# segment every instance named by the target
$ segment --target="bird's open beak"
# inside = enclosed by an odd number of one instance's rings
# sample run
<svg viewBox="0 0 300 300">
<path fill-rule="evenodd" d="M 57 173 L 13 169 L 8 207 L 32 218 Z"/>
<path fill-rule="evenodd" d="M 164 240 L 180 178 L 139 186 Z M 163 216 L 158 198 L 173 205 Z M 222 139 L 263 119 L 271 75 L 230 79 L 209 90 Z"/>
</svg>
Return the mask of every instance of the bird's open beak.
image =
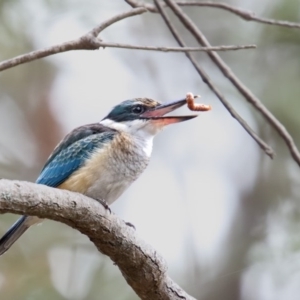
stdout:
<svg viewBox="0 0 300 300">
<path fill-rule="evenodd" d="M 186 99 L 183 99 L 179 100 L 164 104 L 158 106 L 152 109 L 147 111 L 140 116 L 142 118 L 151 120 L 151 121 L 160 126 L 163 126 L 180 122 L 192 119 L 193 118 L 197 117 L 197 115 L 183 116 L 165 116 L 165 114 L 169 113 L 182 106 L 186 104 Z"/>
</svg>

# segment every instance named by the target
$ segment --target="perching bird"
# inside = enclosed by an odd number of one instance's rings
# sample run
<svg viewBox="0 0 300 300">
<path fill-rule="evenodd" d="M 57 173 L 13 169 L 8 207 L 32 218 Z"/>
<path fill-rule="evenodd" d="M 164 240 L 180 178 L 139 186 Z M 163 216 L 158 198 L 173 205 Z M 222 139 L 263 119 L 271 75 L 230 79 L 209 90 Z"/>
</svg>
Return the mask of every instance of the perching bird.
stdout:
<svg viewBox="0 0 300 300">
<path fill-rule="evenodd" d="M 191 119 L 197 116 L 164 116 L 168 113 L 186 104 L 185 99 L 162 105 L 158 102 L 147 98 L 139 98 L 132 100 L 127 100 L 116 106 L 112 110 L 103 120 L 97 123 L 82 126 L 75 129 L 61 141 L 50 156 L 35 183 L 81 193 L 97 200 L 106 206 L 114 202 L 139 176 L 147 166 L 151 155 L 153 138 L 165 125 L 171 124 Z M 41 222 L 40 218 L 29 216 L 22 216 L 5 234 L 0 240 L 0 255 L 6 252 L 12 245 L 31 225 Z"/>
</svg>

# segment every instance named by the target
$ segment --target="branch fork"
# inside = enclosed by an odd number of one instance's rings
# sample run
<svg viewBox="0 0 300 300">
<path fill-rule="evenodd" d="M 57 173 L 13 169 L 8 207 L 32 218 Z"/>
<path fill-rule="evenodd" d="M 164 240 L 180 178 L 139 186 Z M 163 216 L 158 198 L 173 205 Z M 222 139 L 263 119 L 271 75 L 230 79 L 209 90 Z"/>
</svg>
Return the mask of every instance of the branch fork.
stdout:
<svg viewBox="0 0 300 300">
<path fill-rule="evenodd" d="M 220 51 L 239 50 L 256 48 L 256 45 L 244 45 L 240 46 L 236 45 L 232 46 L 200 47 L 188 47 L 184 48 L 180 47 L 164 47 L 142 46 L 126 44 L 103 42 L 98 36 L 102 31 L 111 25 L 123 19 L 144 13 L 148 11 L 145 7 L 138 7 L 117 15 L 103 22 L 79 38 L 50 47 L 25 54 L 0 62 L 0 71 L 2 71 L 16 66 L 20 64 L 26 63 L 45 57 L 55 54 L 75 50 L 96 50 L 102 47 L 103 49 L 107 47 L 116 48 L 130 49 L 154 51 L 171 52 L 206 51 L 204 52 L 215 51 Z"/>
</svg>

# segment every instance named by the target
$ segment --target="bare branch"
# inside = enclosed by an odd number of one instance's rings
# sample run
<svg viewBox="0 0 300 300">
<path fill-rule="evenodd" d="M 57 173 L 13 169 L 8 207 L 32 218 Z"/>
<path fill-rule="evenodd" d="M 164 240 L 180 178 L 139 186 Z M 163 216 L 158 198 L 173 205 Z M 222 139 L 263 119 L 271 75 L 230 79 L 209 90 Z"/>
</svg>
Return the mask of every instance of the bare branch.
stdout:
<svg viewBox="0 0 300 300">
<path fill-rule="evenodd" d="M 50 47 L 40 50 L 33 51 L 26 54 L 20 55 L 11 59 L 6 60 L 1 62 L 0 65 L 0 71 L 2 71 L 16 66 L 21 64 L 26 63 L 45 57 L 58 53 L 62 53 L 68 51 L 75 50 L 79 50 L 81 49 L 77 47 L 79 43 L 77 39 L 72 41 L 66 42 L 59 45 L 54 46 Z"/>
<path fill-rule="evenodd" d="M 250 103 L 258 110 L 283 139 L 287 146 L 293 158 L 300 167 L 300 153 L 292 137 L 285 128 L 276 118 L 261 102 L 235 75 L 220 57 L 217 53 L 211 52 L 207 52 L 210 57 L 220 69 L 224 75 L 229 79 L 245 98 Z M 207 39 L 191 20 L 177 5 L 191 5 L 208 6 L 226 9 L 237 14 L 240 12 L 240 16 L 247 20 L 261 21 L 263 23 L 296 28 L 300 28 L 300 24 L 283 21 L 278 21 L 255 17 L 253 13 L 238 9 L 223 3 L 211 2 L 179 1 L 177 2 L 166 0 L 167 3 L 189 31 L 192 33 L 199 43 L 203 46 L 209 47 L 210 45 Z M 251 136 L 258 142 L 260 146 L 269 156 L 273 157 L 274 154 L 270 147 L 265 144 L 250 128 L 248 129 L 243 125 L 242 125 Z M 144 3 L 137 0 L 124 0 L 133 7 L 139 7 L 139 6 L 147 8 L 150 12 L 159 12 L 157 8 L 153 5 Z M 230 112 L 229 107 L 218 97 Z M 210 84 L 203 79 L 210 87 L 213 90 Z M 190 55 L 186 54 L 191 60 Z M 236 118 L 234 114 L 230 113 Z M 196 69 L 197 68 L 193 62 Z"/>
<path fill-rule="evenodd" d="M 172 299 L 177 300 L 187 299 L 191 300 L 195 298 L 190 296 L 184 291 L 166 275 L 167 267 L 163 259 L 151 246 L 147 244 L 138 237 L 133 229 L 129 227 L 121 220 L 116 216 L 107 212 L 99 202 L 80 194 L 52 188 L 42 185 L 27 182 L 4 180 L 3 178 L 0 182 L 0 213 L 11 213 L 31 215 L 58 221 L 68 225 L 78 230 L 92 241 L 100 252 L 109 256 L 119 268 L 128 283 L 141 299 L 154 300 L 161 300 Z"/>
<path fill-rule="evenodd" d="M 216 52 L 208 52 L 208 55 L 211 59 L 217 66 L 222 72 L 225 77 L 227 77 L 248 102 L 254 106 L 277 132 L 282 138 L 286 144 L 293 158 L 300 167 L 300 155 L 299 151 L 296 146 L 293 139 L 286 129 L 279 121 L 262 103 L 239 79 L 226 64 Z M 192 34 L 199 43 L 200 45 L 208 47 L 210 46 L 210 44 L 204 35 L 200 30 L 193 22 L 180 8 L 174 1 L 170 0 L 165 0 L 165 1 L 184 25 Z"/>
<path fill-rule="evenodd" d="M 258 144 L 264 152 L 273 159 L 274 153 L 273 149 L 262 140 L 251 128 L 247 123 L 234 109 L 231 105 L 212 82 L 210 78 L 200 66 L 195 59 L 190 53 L 186 53 L 186 55 L 189 59 L 195 68 L 202 79 L 209 87 L 212 90 L 232 116 L 234 118 L 238 121 L 241 125 Z M 180 46 L 185 47 L 185 43 L 178 33 L 165 12 L 164 11 L 162 6 L 159 1 L 155 0 L 155 4 L 157 5 L 158 11 L 162 16 L 167 26 L 170 30 L 172 34 Z"/>
<path fill-rule="evenodd" d="M 225 3 L 219 2 L 206 1 L 201 2 L 195 1 L 178 1 L 177 3 L 178 5 L 187 6 L 197 6 L 218 8 L 221 9 L 226 10 L 234 14 L 239 16 L 245 20 L 248 21 L 253 21 L 270 25 L 283 26 L 283 27 L 294 28 L 300 29 L 300 23 L 291 22 L 287 21 L 277 20 L 260 17 L 257 17 L 254 12 L 249 11 L 229 5 Z"/>
<path fill-rule="evenodd" d="M 128 44 L 113 43 L 105 42 L 101 42 L 101 40 L 98 44 L 100 48 L 101 47 L 121 48 L 126 49 L 147 50 L 153 51 L 168 52 L 200 52 L 219 51 L 240 50 L 251 49 L 255 49 L 257 45 L 235 45 L 223 46 L 201 47 L 175 47 L 153 46 L 140 46 Z"/>
<path fill-rule="evenodd" d="M 79 38 L 57 45 L 40 50 L 35 51 L 6 60 L 0 63 L 0 71 L 25 63 L 32 61 L 55 54 L 73 50 L 95 50 L 99 48 L 98 44 L 102 41 L 97 38 L 98 34 L 106 28 L 116 22 L 125 18 L 133 16 L 147 12 L 147 9 L 143 8 L 135 8 L 125 12 L 117 15 L 105 21 L 90 31 Z"/>
<path fill-rule="evenodd" d="M 153 13 L 157 13 L 159 12 L 157 8 L 153 5 L 149 3 L 146 3 L 142 1 L 136 0 L 125 0 L 125 2 L 129 4 L 131 7 L 135 8 L 139 7 L 143 7 L 147 9 L 148 11 Z M 167 5 L 163 4 L 161 5 L 165 6 Z"/>
<path fill-rule="evenodd" d="M 111 25 L 119 21 L 129 17 L 134 16 L 147 12 L 147 9 L 145 8 L 140 7 L 117 15 L 104 22 L 92 29 L 89 33 L 95 37 L 96 37 L 105 29 Z"/>
<path fill-rule="evenodd" d="M 0 71 L 25 63 L 45 57 L 49 56 L 54 54 L 61 53 L 73 50 L 95 50 L 101 47 L 106 48 L 106 47 L 115 48 L 131 49 L 156 51 L 165 52 L 186 52 L 190 51 L 192 52 L 225 51 L 234 50 L 255 49 L 257 45 L 234 45 L 224 46 L 202 47 L 187 47 L 183 48 L 179 47 L 164 47 L 160 46 L 156 47 L 148 46 L 142 46 L 126 44 L 116 43 L 103 42 L 97 38 L 91 39 L 89 43 L 88 41 L 82 37 L 81 38 L 74 40 L 58 45 L 47 48 L 40 50 L 35 51 L 6 60 L 0 63 Z"/>
<path fill-rule="evenodd" d="M 79 38 L 43 49 L 30 52 L 1 62 L 0 65 L 0 71 L 25 63 L 32 61 L 55 54 L 75 50 L 96 50 L 101 47 L 122 48 L 127 49 L 146 50 L 166 52 L 176 52 L 199 51 L 205 52 L 210 51 L 218 51 L 239 50 L 256 48 L 256 45 L 244 45 L 240 46 L 236 45 L 209 47 L 189 47 L 185 48 L 167 47 L 157 46 L 159 47 L 133 45 L 127 44 L 104 42 L 97 37 L 99 33 L 111 25 L 120 20 L 146 12 L 148 10 L 144 8 L 136 8 L 129 11 L 119 14 L 100 24 L 90 31 Z"/>
<path fill-rule="evenodd" d="M 286 21 L 270 19 L 261 17 L 257 17 L 254 12 L 249 11 L 239 8 L 233 6 L 225 3 L 220 2 L 204 1 L 176 1 L 176 4 L 180 6 L 190 6 L 211 7 L 226 10 L 242 18 L 247 21 L 254 21 L 260 23 L 271 25 L 282 26 L 284 27 L 300 29 L 300 23 Z M 149 3 L 143 3 L 142 1 L 134 0 L 124 0 L 133 7 L 144 7 L 149 11 L 154 13 L 158 12 L 157 8 L 153 5 Z M 166 6 L 165 3 L 161 5 Z"/>
</svg>

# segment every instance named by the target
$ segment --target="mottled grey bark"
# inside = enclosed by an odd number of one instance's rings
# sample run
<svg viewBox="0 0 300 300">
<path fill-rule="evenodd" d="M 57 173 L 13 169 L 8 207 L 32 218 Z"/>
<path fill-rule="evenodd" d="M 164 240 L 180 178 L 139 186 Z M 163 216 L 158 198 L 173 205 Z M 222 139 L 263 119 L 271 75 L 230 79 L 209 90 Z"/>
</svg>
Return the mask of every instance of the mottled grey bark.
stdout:
<svg viewBox="0 0 300 300">
<path fill-rule="evenodd" d="M 96 201 L 83 195 L 39 185 L 33 183 L 0 179 L 0 213 L 8 213 L 25 214 L 58 221 L 70 226 L 78 230 L 92 241 L 100 252 L 109 256 L 112 260 L 119 268 L 125 279 L 141 299 L 195 299 L 190 296 L 168 277 L 166 273 L 167 267 L 163 259 L 153 248 L 138 237 L 135 231 L 114 214 L 106 211 L 102 205 Z"/>
</svg>

